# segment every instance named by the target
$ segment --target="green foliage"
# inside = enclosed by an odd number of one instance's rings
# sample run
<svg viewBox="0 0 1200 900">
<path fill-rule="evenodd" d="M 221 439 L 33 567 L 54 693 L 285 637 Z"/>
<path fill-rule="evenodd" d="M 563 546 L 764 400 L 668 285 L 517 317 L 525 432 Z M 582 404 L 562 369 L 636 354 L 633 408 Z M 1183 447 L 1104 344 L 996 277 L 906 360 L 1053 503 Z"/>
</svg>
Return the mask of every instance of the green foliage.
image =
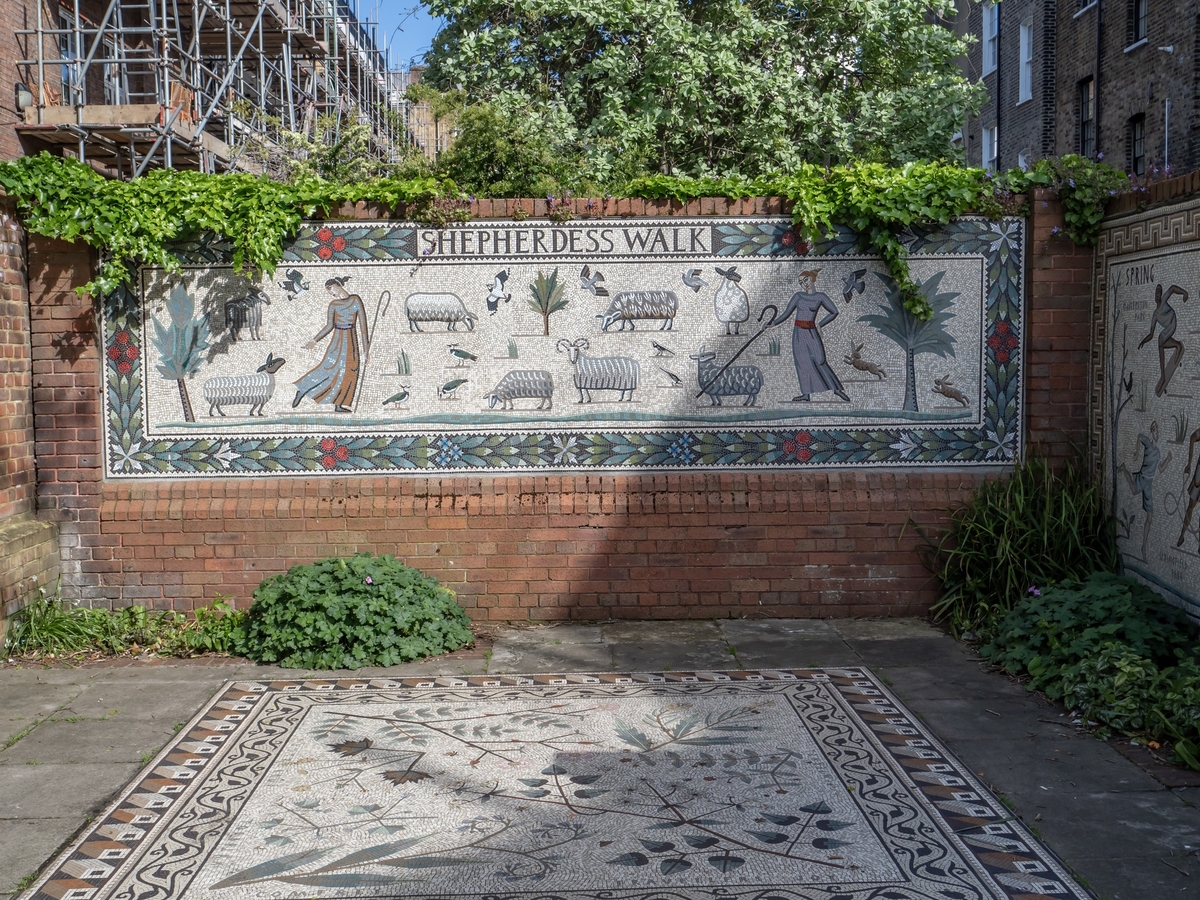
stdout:
<svg viewBox="0 0 1200 900">
<path fill-rule="evenodd" d="M 255 600 L 248 613 L 241 653 L 259 662 L 314 669 L 358 668 L 369 665 L 388 666 L 454 650 L 472 643 L 469 621 L 452 592 L 391 556 L 364 553 L 348 559 L 332 558 L 291 568 L 287 573 L 269 578 L 254 592 Z"/>
<path fill-rule="evenodd" d="M 978 110 L 986 92 L 963 77 L 956 61 L 968 44 L 934 20 L 954 10 L 946 0 L 816 0 L 801 5 L 752 3 L 727 0 L 425 0 L 432 15 L 447 20 L 433 43 L 426 78 L 442 87 L 461 86 L 469 96 L 533 111 L 557 106 L 565 112 L 570 133 L 587 176 L 604 184 L 635 160 L 642 171 L 692 175 L 794 172 L 804 161 L 830 163 L 861 159 L 890 163 L 949 156 L 952 135 L 964 117 Z"/>
<path fill-rule="evenodd" d="M 1041 159 L 1028 171 L 1012 170 L 997 179 L 997 192 L 1024 193 L 1036 187 L 1046 187 L 1057 191 L 1064 208 L 1065 234 L 1075 243 L 1082 246 L 1094 246 L 1097 241 L 1106 203 L 1114 196 L 1131 188 L 1131 182 L 1124 173 L 1106 164 L 1073 154 L 1069 154 L 1062 157 Z"/>
<path fill-rule="evenodd" d="M 166 656 L 189 656 L 199 653 L 232 654 L 239 639 L 244 614 L 236 613 L 226 599 L 219 596 L 211 605 L 194 610 L 194 619 L 176 611 L 151 611 L 138 605 L 114 610 L 84 608 L 47 597 L 44 593 L 15 615 L 6 634 L 5 653 L 13 655 L 53 655 L 57 656 L 93 653 L 112 655 L 147 653 Z"/>
<path fill-rule="evenodd" d="M 208 340 L 209 334 L 207 318 L 201 315 L 193 320 L 194 302 L 182 283 L 172 286 L 166 305 L 170 323 L 165 329 L 156 317 L 153 321 L 155 330 L 152 341 L 160 354 L 160 364 L 158 370 L 164 379 L 181 381 L 197 371 L 203 358 L 203 351 L 209 348 Z"/>
<path fill-rule="evenodd" d="M 997 624 L 993 638 L 979 649 L 982 656 L 1014 675 L 1028 676 L 1028 686 L 1062 702 L 1104 733 L 1110 730 L 1173 742 L 1179 760 L 1200 770 L 1200 656 L 1197 652 L 1198 629 L 1182 611 L 1166 603 L 1155 592 L 1135 581 L 1106 573 L 1094 573 L 1085 580 L 1067 581 L 1030 592 Z"/>
<path fill-rule="evenodd" d="M 564 297 L 565 284 L 560 284 L 558 280 L 559 270 L 557 266 L 548 279 L 542 271 L 538 272 L 534 283 L 530 285 L 531 296 L 526 300 L 532 310 L 542 316 L 545 337 L 549 335 L 549 319 L 551 314 L 564 308 L 569 304 L 569 300 Z"/>
<path fill-rule="evenodd" d="M 934 539 L 927 539 L 927 563 L 941 583 L 942 595 L 932 608 L 934 617 L 946 620 L 956 632 L 989 628 L 1017 604 L 1023 602 L 1030 587 L 1055 583 L 1064 579 L 1083 579 L 1095 571 L 1115 571 L 1117 559 L 1110 521 L 1105 512 L 1102 494 L 1077 468 L 1069 464 L 1057 475 L 1043 458 L 1034 457 L 1016 465 L 1010 476 L 983 484 L 967 507 L 955 512 L 950 526 Z"/>
</svg>

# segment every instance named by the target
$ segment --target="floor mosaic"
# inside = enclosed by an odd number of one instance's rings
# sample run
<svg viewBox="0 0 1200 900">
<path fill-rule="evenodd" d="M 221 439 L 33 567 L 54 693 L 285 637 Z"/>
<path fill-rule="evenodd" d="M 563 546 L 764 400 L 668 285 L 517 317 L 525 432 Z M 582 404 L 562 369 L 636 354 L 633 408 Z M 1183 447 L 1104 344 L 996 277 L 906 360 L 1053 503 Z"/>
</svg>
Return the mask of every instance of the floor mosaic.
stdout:
<svg viewBox="0 0 1200 900">
<path fill-rule="evenodd" d="M 565 900 L 745 898 L 791 900 L 984 900 L 1088 897 L 1046 849 L 865 670 L 850 668 L 620 675 L 414 677 L 405 679 L 229 683 L 26 893 L 22 900 L 329 898 L 561 898 Z"/>
<path fill-rule="evenodd" d="M 1013 460 L 1021 446 L 1024 220 L 961 219 L 936 230 L 906 235 L 913 275 L 935 313 L 927 322 L 913 318 L 878 258 L 860 254 L 854 234 L 842 231 L 811 247 L 799 246 L 787 218 L 734 218 L 537 222 L 487 221 L 430 229 L 411 223 L 309 223 L 296 235 L 275 275 L 256 279 L 235 272 L 228 245 L 202 241 L 178 247 L 182 270 L 142 269 L 135 285 L 105 299 L 107 465 L 110 476 L 305 474 L 399 471 L 784 467 L 821 465 L 992 464 Z"/>
</svg>

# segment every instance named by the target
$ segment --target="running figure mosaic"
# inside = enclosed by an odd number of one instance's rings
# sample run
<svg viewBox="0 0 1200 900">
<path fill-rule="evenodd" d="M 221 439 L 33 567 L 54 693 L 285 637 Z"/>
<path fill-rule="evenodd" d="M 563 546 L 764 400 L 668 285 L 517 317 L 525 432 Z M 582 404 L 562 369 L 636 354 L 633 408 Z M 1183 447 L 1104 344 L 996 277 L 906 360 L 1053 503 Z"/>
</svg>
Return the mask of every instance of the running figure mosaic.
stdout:
<svg viewBox="0 0 1200 900">
<path fill-rule="evenodd" d="M 480 221 L 438 229 L 403 223 L 317 223 L 302 227 L 273 276 L 254 280 L 235 273 L 225 244 L 201 241 L 177 247 L 182 270 L 142 269 L 135 284 L 105 299 L 107 465 L 110 476 L 301 474 L 400 471 L 789 467 L 820 465 L 998 464 L 1012 461 L 1021 450 L 1022 219 L 961 219 L 939 230 L 907 236 L 912 273 L 935 314 L 925 322 L 911 316 L 879 259 L 859 254 L 855 235 L 843 231 L 810 248 L 799 244 L 788 220 L 779 217 L 554 221 Z"/>
</svg>

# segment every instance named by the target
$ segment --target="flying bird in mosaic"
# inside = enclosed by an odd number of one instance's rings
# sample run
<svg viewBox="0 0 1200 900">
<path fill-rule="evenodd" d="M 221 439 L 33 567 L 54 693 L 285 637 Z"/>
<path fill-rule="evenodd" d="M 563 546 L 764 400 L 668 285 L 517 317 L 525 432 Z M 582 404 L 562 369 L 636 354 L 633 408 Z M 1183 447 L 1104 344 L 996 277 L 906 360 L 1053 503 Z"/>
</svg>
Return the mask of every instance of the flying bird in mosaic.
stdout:
<svg viewBox="0 0 1200 900">
<path fill-rule="evenodd" d="M 701 279 L 702 269 L 698 268 L 694 268 L 685 272 L 682 277 L 683 283 L 688 287 L 692 288 L 694 292 L 698 293 L 703 287 L 707 286 L 707 282 Z"/>
<path fill-rule="evenodd" d="M 303 277 L 299 270 L 292 268 L 285 271 L 285 279 L 279 283 L 279 286 L 285 290 L 289 301 L 295 299 L 301 294 L 309 290 L 310 284 Z"/>
<path fill-rule="evenodd" d="M 866 285 L 864 278 L 868 271 L 866 268 L 852 271 L 846 278 L 843 287 L 843 297 L 845 302 L 849 303 L 855 294 L 862 294 L 865 290 Z"/>
<path fill-rule="evenodd" d="M 609 296 L 609 291 L 599 283 L 605 281 L 603 274 L 598 270 L 593 273 L 588 265 L 584 265 L 580 275 L 581 288 L 598 297 L 605 297 Z"/>
</svg>

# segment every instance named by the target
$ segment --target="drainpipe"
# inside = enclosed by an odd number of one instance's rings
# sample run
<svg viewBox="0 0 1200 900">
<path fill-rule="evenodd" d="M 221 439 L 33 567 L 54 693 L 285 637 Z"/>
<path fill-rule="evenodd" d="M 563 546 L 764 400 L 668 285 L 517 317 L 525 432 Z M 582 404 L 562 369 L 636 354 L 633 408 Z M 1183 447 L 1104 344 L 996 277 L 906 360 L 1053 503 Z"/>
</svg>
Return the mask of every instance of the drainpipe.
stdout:
<svg viewBox="0 0 1200 900">
<path fill-rule="evenodd" d="M 995 82 L 995 125 L 996 145 L 995 168 L 996 173 L 1003 171 L 1001 164 L 1000 139 L 1002 137 L 1001 124 L 1002 95 L 1001 78 L 1003 43 L 1002 36 L 1002 4 L 996 3 L 996 59 Z"/>
<path fill-rule="evenodd" d="M 1097 0 L 1097 12 L 1095 65 L 1094 70 L 1093 83 L 1095 92 L 1094 105 L 1094 152 L 1097 156 L 1101 152 L 1100 137 L 1101 96 L 1100 81 L 1102 49 L 1102 23 L 1103 3 Z"/>
<path fill-rule="evenodd" d="M 1164 168 L 1169 169 L 1169 137 L 1170 115 L 1170 106 L 1171 102 L 1168 96 L 1164 102 Z"/>
</svg>

